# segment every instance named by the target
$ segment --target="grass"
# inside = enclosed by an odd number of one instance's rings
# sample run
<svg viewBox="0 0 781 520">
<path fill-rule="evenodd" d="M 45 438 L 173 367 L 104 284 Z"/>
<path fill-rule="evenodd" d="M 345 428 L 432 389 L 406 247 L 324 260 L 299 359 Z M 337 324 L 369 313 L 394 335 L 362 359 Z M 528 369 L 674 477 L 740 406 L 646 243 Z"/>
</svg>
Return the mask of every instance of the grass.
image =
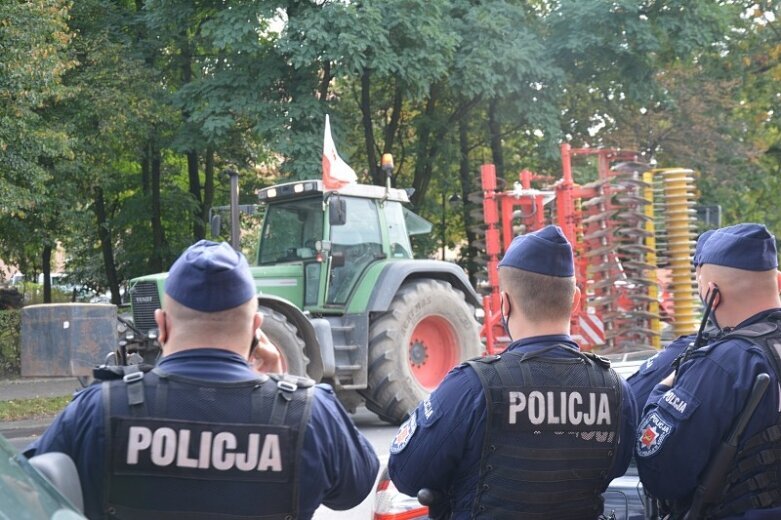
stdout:
<svg viewBox="0 0 781 520">
<path fill-rule="evenodd" d="M 26 399 L 22 399 L 7 401 L 0 401 L 0 421 L 14 421 L 54 415 L 63 409 L 72 399 L 69 395 L 62 397 L 49 397 Z"/>
</svg>

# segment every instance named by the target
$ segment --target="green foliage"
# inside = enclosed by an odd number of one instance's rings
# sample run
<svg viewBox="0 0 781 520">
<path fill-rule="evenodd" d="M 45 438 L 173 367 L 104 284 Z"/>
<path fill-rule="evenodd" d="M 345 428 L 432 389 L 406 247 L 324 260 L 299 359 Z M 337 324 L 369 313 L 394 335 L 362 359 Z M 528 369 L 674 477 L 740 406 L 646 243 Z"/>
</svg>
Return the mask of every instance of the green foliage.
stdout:
<svg viewBox="0 0 781 520">
<path fill-rule="evenodd" d="M 781 233 L 781 219 L 774 202 L 781 176 L 781 111 L 777 110 L 781 48 L 778 3 L 636 0 L 485 1 L 453 0 L 381 0 L 315 2 L 147 0 L 143 2 L 32 0 L 0 3 L 0 254 L 27 274 L 40 272 L 42 247 L 62 243 L 68 253 L 67 269 L 96 292 L 138 275 L 165 268 L 194 238 L 212 206 L 228 204 L 228 183 L 219 173 L 230 165 L 241 171 L 242 203 L 254 203 L 254 189 L 276 182 L 320 176 L 324 114 L 330 112 L 336 145 L 364 182 L 384 183 L 377 164 L 382 153 L 391 151 L 396 159 L 396 186 L 415 188 L 414 207 L 432 222 L 442 223 L 441 199 L 476 190 L 478 164 L 495 160 L 510 183 L 524 166 L 554 177 L 560 176 L 559 144 L 638 148 L 661 163 L 698 168 L 703 202 L 723 204 L 727 220 L 764 220 Z M 456 244 L 464 239 L 469 211 L 446 208 L 445 243 Z M 436 255 L 443 231 L 436 226 L 434 234 L 416 240 L 417 250 Z"/>
<path fill-rule="evenodd" d="M 39 0 L 28 2 L 0 2 L 0 172 L 0 206 L 3 215 L 24 215 L 43 201 L 38 195 L 40 190 L 51 178 L 43 163 L 48 163 L 68 156 L 68 139 L 59 123 L 48 118 L 46 108 L 67 94 L 61 83 L 62 75 L 73 65 L 63 54 L 71 38 L 67 24 L 68 4 L 65 0 Z"/>
<path fill-rule="evenodd" d="M 16 310 L 9 310 L 7 311 L 0 311 L 0 376 L 17 375 L 20 373 L 21 365 L 20 342 L 20 311 Z"/>
<path fill-rule="evenodd" d="M 16 421 L 35 418 L 50 417 L 56 415 L 73 399 L 69 396 L 58 397 L 23 399 L 7 401 L 0 401 L 0 421 Z"/>
</svg>

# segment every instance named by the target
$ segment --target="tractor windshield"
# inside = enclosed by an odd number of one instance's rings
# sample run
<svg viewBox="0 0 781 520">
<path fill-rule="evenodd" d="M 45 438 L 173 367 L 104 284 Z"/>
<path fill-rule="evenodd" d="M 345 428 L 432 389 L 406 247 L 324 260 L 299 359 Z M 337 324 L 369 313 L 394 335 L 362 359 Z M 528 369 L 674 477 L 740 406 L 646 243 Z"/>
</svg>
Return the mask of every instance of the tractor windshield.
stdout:
<svg viewBox="0 0 781 520">
<path fill-rule="evenodd" d="M 383 255 L 382 238 L 376 201 L 369 199 L 345 197 L 346 205 L 346 224 L 339 226 L 332 226 L 331 231 L 331 238 L 333 255 L 341 257 L 339 265 L 332 268 L 327 303 L 332 304 L 345 304 L 364 270 Z"/>
<path fill-rule="evenodd" d="M 269 205 L 266 211 L 258 257 L 258 265 L 264 265 L 303 260 L 315 257 L 315 242 L 322 239 L 324 214 L 321 197 L 293 200 Z"/>
</svg>

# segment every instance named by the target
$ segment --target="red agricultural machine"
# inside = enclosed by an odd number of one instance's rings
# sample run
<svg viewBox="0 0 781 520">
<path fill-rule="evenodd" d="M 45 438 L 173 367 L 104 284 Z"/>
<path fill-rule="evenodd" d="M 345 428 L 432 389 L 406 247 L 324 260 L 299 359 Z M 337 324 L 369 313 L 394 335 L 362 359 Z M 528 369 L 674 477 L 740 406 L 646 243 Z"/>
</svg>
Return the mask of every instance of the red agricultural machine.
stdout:
<svg viewBox="0 0 781 520">
<path fill-rule="evenodd" d="M 490 354 L 502 349 L 508 341 L 501 323 L 498 277 L 498 260 L 516 235 L 533 231 L 552 223 L 560 226 L 575 249 L 576 281 L 583 296 L 578 313 L 572 320 L 572 334 L 584 349 L 613 353 L 660 347 L 663 320 L 671 323 L 675 333 L 685 333 L 694 329 L 698 315 L 691 266 L 695 232 L 693 171 L 684 169 L 656 169 L 640 161 L 637 153 L 612 149 L 574 149 L 565 143 L 562 148 L 562 179 L 537 189 L 531 183 L 546 180 L 524 169 L 511 190 L 500 189 L 493 164 L 481 167 L 481 190 L 470 197 L 472 203 L 481 201 L 484 224 L 480 226 L 480 240 L 474 245 L 484 250 L 486 263 L 479 288 L 483 294 L 484 320 L 481 333 L 486 340 L 486 350 Z M 596 179 L 583 185 L 576 184 L 573 179 L 572 161 L 583 156 L 596 157 Z"/>
</svg>

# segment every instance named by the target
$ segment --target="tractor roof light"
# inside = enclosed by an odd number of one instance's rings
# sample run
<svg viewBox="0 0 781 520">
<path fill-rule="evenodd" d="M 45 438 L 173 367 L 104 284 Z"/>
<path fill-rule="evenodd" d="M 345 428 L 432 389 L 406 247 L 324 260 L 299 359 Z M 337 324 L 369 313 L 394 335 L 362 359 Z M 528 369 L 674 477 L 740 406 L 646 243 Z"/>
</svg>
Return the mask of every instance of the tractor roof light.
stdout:
<svg viewBox="0 0 781 520">
<path fill-rule="evenodd" d="M 260 189 L 257 193 L 259 201 L 263 202 L 271 199 L 276 198 L 277 194 L 276 188 L 265 188 L 264 189 Z"/>
<path fill-rule="evenodd" d="M 394 166 L 394 164 L 392 154 L 388 153 L 386 153 L 382 155 L 381 162 L 381 166 L 383 170 L 387 170 L 388 169 L 393 170 Z"/>
<path fill-rule="evenodd" d="M 312 194 L 318 191 L 322 191 L 321 185 L 318 181 L 310 180 L 308 181 L 296 181 L 277 185 L 261 189 L 257 191 L 258 199 L 262 202 L 269 202 L 273 199 L 279 200 L 291 198 L 306 194 Z"/>
</svg>

